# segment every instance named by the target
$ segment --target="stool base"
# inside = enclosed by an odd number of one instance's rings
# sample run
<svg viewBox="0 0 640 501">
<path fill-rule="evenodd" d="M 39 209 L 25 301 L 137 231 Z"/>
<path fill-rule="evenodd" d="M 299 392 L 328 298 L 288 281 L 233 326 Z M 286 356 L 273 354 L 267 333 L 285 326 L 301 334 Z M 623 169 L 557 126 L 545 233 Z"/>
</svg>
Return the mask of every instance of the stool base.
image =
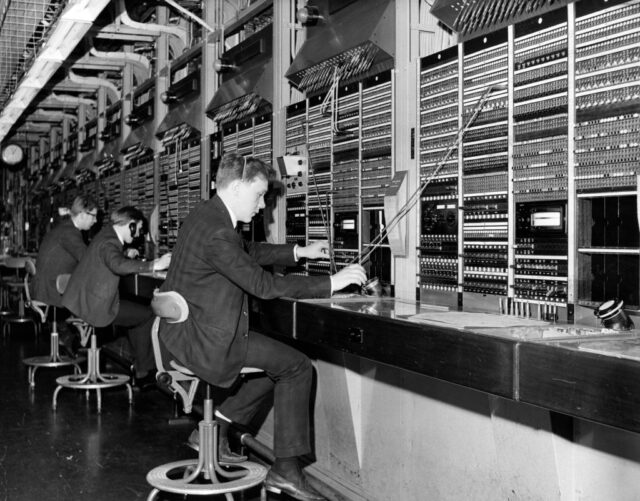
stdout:
<svg viewBox="0 0 640 501">
<path fill-rule="evenodd" d="M 210 396 L 210 388 L 207 384 L 207 396 L 204 401 L 203 419 L 199 423 L 199 450 L 198 459 L 178 461 L 156 467 L 147 474 L 147 482 L 154 488 L 146 500 L 153 501 L 160 491 L 189 495 L 225 495 L 227 501 L 233 501 L 232 493 L 246 490 L 255 486 L 261 485 L 261 501 L 266 501 L 266 491 L 263 484 L 268 471 L 265 466 L 249 461 L 234 464 L 222 463 L 218 461 L 218 424 L 213 418 L 213 402 Z"/>
<path fill-rule="evenodd" d="M 69 388 L 79 390 L 96 390 L 97 398 L 97 412 L 101 413 L 102 399 L 101 389 L 123 386 L 127 386 L 129 403 L 131 404 L 133 400 L 133 393 L 129 376 L 119 374 L 101 373 L 99 369 L 99 357 L 100 351 L 97 347 L 95 333 L 91 337 L 91 346 L 87 352 L 87 372 L 82 374 L 62 376 L 56 379 L 57 387 L 53 395 L 52 409 L 56 411 L 58 393 L 64 388 Z"/>
<path fill-rule="evenodd" d="M 23 363 L 28 366 L 28 382 L 31 387 L 35 387 L 35 374 L 38 368 L 53 368 L 69 366 L 74 366 L 74 374 L 79 375 L 81 371 L 80 364 L 84 362 L 87 358 L 83 357 L 72 358 L 67 356 L 63 356 L 59 354 L 59 337 L 58 333 L 54 331 L 50 337 L 50 353 L 47 355 L 36 356 L 23 359 Z"/>
<path fill-rule="evenodd" d="M 21 316 L 14 313 L 14 314 L 4 316 L 0 317 L 0 320 L 2 324 L 2 328 L 3 336 L 7 337 L 6 336 L 12 324 L 20 324 L 31 323 L 34 327 L 34 332 L 36 340 L 40 332 L 40 326 L 37 320 L 31 317 L 27 316 Z"/>
<path fill-rule="evenodd" d="M 85 358 L 81 357 L 73 359 L 66 356 L 60 356 L 56 359 L 55 359 L 48 355 L 44 355 L 40 356 L 35 356 L 23 360 L 24 364 L 28 365 L 28 382 L 31 387 L 35 387 L 35 375 L 38 368 L 54 368 L 70 366 L 74 366 L 74 374 L 79 375 L 81 370 L 80 363 L 84 362 Z"/>
<path fill-rule="evenodd" d="M 188 495 L 219 495 L 224 494 L 228 500 L 233 501 L 231 493 L 243 491 L 263 483 L 267 473 L 266 468 L 260 464 L 248 461 L 242 463 L 234 464 L 234 468 L 245 470 L 241 478 L 220 482 L 194 483 L 190 478 L 197 469 L 202 467 L 197 459 L 172 462 L 156 467 L 147 474 L 147 482 L 154 488 L 146 500 L 153 501 L 160 491 Z M 261 492 L 261 501 L 266 501 L 266 492 L 263 486 Z M 180 476 L 187 478 L 175 478 Z"/>
</svg>

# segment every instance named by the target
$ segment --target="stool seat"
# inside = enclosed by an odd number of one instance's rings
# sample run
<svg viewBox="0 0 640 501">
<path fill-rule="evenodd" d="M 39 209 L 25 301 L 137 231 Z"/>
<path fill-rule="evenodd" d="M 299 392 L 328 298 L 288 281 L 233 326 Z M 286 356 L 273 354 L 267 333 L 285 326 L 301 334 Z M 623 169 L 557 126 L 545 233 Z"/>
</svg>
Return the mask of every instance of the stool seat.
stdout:
<svg viewBox="0 0 640 501">
<path fill-rule="evenodd" d="M 263 484 L 268 471 L 265 466 L 249 461 L 230 464 L 221 463 L 218 459 L 218 424 L 213 415 L 213 401 L 211 395 L 211 387 L 207 383 L 203 409 L 203 418 L 199 423 L 199 445 L 198 458 L 173 462 L 156 467 L 147 474 L 146 480 L 153 488 L 146 501 L 153 501 L 160 491 L 193 496 L 216 495 L 224 495 L 227 501 L 233 501 L 232 493 L 244 491 L 256 486 L 261 486 L 260 501 L 266 501 L 266 491 Z M 181 295 L 173 291 L 160 293 L 155 290 L 151 305 L 156 317 L 152 330 L 152 339 L 159 377 L 167 377 L 170 381 L 170 389 L 181 397 L 190 411 L 197 386 L 200 380 L 193 372 L 172 360 L 169 364 L 170 368 L 165 368 L 161 355 L 158 336 L 160 319 L 164 318 L 167 322 L 176 323 L 184 322 L 188 317 L 188 305 Z M 190 391 L 185 391 L 179 381 L 190 381 Z M 258 369 L 248 368 L 242 372 L 262 372 Z"/>
<path fill-rule="evenodd" d="M 17 294 L 19 290 L 18 308 L 18 312 L 4 311 L 0 318 L 3 328 L 3 337 L 7 334 L 11 325 L 31 323 L 34 327 L 34 332 L 37 340 L 41 325 L 44 313 L 42 309 L 31 301 L 29 293 L 29 281 L 35 274 L 35 264 L 32 259 L 24 258 L 8 258 L 4 265 L 15 269 L 17 274 L 21 268 L 25 270 L 24 276 L 21 280 L 16 276 L 15 280 L 5 281 L 3 285 Z M 41 320 L 40 324 L 33 316 L 25 313 L 25 307 L 30 309 L 37 313 Z"/>
<path fill-rule="evenodd" d="M 86 323 L 86 329 L 91 330 L 90 339 L 90 346 L 87 352 L 87 371 L 84 373 L 57 377 L 56 381 L 57 385 L 53 395 L 52 407 L 55 411 L 57 407 L 57 397 L 60 391 L 64 388 L 68 388 L 78 390 L 96 390 L 97 400 L 97 412 L 101 414 L 102 402 L 102 395 L 101 390 L 125 385 L 128 392 L 128 400 L 130 405 L 133 401 L 133 394 L 129 376 L 121 374 L 111 373 L 104 373 L 100 371 L 100 350 L 97 346 L 97 341 L 94 327 Z"/>
<path fill-rule="evenodd" d="M 90 390 L 95 390 L 97 397 L 97 412 L 100 413 L 102 406 L 102 395 L 101 390 L 121 386 L 126 386 L 128 393 L 128 400 L 130 405 L 133 401 L 133 393 L 129 376 L 121 374 L 109 373 L 102 373 L 100 370 L 100 350 L 97 346 L 97 340 L 94 327 L 86 322 L 74 318 L 73 325 L 80 329 L 82 340 L 90 339 L 90 346 L 87 352 L 87 369 L 85 373 L 63 376 L 56 378 L 57 386 L 53 395 L 52 407 L 55 411 L 57 407 L 57 397 L 60 391 L 64 388 L 68 388 L 78 390 L 87 390 L 87 396 Z M 59 275 L 57 281 L 57 287 L 59 292 L 63 294 L 70 275 Z"/>
<path fill-rule="evenodd" d="M 68 366 L 74 366 L 74 374 L 79 374 L 81 369 L 79 364 L 85 361 L 84 357 L 73 358 L 59 354 L 59 335 L 57 331 L 57 308 L 40 301 L 31 298 L 29 283 L 29 278 L 36 276 L 36 267 L 33 261 L 29 260 L 25 262 L 25 273 L 24 288 L 27 302 L 27 306 L 39 317 L 41 325 L 47 322 L 49 311 L 52 310 L 53 316 L 50 331 L 50 350 L 48 355 L 35 356 L 23 359 L 22 362 L 28 366 L 28 383 L 32 389 L 35 385 L 35 377 L 36 371 L 40 368 L 56 368 Z"/>
<path fill-rule="evenodd" d="M 22 284 L 20 273 L 25 267 L 26 258 L 22 257 L 7 256 L 1 263 L 4 269 L 11 270 L 11 273 L 1 275 L 0 278 L 1 294 L 0 298 L 2 305 L 0 309 L 0 317 L 9 316 L 15 316 L 16 312 L 10 305 L 10 296 L 17 293 Z"/>
</svg>

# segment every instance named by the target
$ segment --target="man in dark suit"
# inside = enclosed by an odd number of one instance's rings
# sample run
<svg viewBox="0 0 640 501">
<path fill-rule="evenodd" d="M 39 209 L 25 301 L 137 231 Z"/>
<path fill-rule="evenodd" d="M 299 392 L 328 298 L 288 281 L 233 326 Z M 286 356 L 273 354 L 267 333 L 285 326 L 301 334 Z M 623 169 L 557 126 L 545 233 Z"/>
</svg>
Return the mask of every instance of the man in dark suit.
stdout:
<svg viewBox="0 0 640 501">
<path fill-rule="evenodd" d="M 63 309 L 62 296 L 57 292 L 56 281 L 58 275 L 72 273 L 75 268 L 86 252 L 86 246 L 81 232 L 88 230 L 95 224 L 98 210 L 95 200 L 89 196 L 79 196 L 74 199 L 71 208 L 59 210 L 68 216 L 46 234 L 40 246 L 36 261 L 37 265 L 37 272 L 32 283 L 31 295 L 35 299 L 56 307 L 60 309 L 57 313 L 56 320 L 61 321 L 68 317 L 70 313 Z M 71 354 L 75 354 L 76 346 L 79 342 L 78 335 L 61 322 L 58 326 L 60 341 Z"/>
<path fill-rule="evenodd" d="M 160 339 L 163 346 L 175 359 L 207 382 L 222 387 L 231 387 L 244 366 L 263 369 L 266 376 L 247 379 L 215 412 L 220 426 L 219 454 L 227 461 L 235 459 L 228 446 L 226 432 L 230 421 L 246 425 L 251 421 L 262 402 L 273 394 L 275 415 L 274 448 L 276 459 L 266 479 L 266 488 L 275 492 L 283 491 L 298 500 L 315 501 L 325 499 L 310 486 L 301 469 L 299 457 L 311 452 L 309 406 L 312 372 L 311 362 L 304 354 L 267 336 L 248 330 L 248 295 L 269 299 L 283 296 L 294 297 L 324 297 L 351 284 L 361 284 L 367 279 L 362 266 L 352 265 L 331 276 L 279 276 L 265 270 L 262 265 L 294 265 L 299 258 L 328 258 L 327 242 L 316 242 L 306 247 L 245 242 L 236 231 L 237 222 L 248 222 L 265 206 L 264 199 L 273 170 L 259 160 L 231 154 L 223 158 L 216 177 L 217 194 L 210 200 L 203 202 L 190 213 L 180 230 L 167 278 L 161 288 L 165 291 L 174 290 L 184 296 L 190 308 L 190 315 L 185 322 L 177 324 L 161 323 Z"/>
<path fill-rule="evenodd" d="M 167 254 L 157 259 L 147 262 L 127 258 L 123 252 L 123 245 L 131 243 L 140 231 L 143 224 L 144 216 L 139 210 L 133 207 L 123 207 L 111 213 L 111 224 L 102 229 L 93 239 L 85 254 L 72 274 L 62 299 L 62 304 L 77 316 L 95 327 L 103 327 L 111 324 L 128 328 L 128 337 L 134 352 L 137 384 L 143 388 L 155 382 L 155 363 L 150 333 L 153 315 L 149 307 L 138 303 L 120 299 L 118 291 L 120 276 L 166 269 L 169 265 L 171 256 Z"/>
</svg>

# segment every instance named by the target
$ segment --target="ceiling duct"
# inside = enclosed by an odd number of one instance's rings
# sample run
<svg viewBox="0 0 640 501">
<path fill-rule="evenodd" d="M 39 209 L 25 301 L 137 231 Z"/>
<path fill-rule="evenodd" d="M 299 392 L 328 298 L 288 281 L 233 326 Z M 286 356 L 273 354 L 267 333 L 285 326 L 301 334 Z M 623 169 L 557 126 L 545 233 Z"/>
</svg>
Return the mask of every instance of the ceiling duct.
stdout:
<svg viewBox="0 0 640 501">
<path fill-rule="evenodd" d="M 156 137 L 162 137 L 166 131 L 185 124 L 199 131 L 201 127 L 202 117 L 202 108 L 200 86 L 200 77 L 202 58 L 202 44 L 174 60 L 169 68 L 170 84 L 166 92 L 161 94 L 161 100 L 169 106 L 165 117 L 155 133 Z"/>
<path fill-rule="evenodd" d="M 38 107 L 41 109 L 54 109 L 77 110 L 80 104 L 84 104 L 90 106 L 95 106 L 95 100 L 84 98 L 77 96 L 62 94 L 57 94 L 52 92 L 39 102 Z"/>
<path fill-rule="evenodd" d="M 273 25 L 271 24 L 250 36 L 242 42 L 225 52 L 218 64 L 218 70 L 221 74 L 221 83 L 206 111 L 207 115 L 215 121 L 223 122 L 238 121 L 256 114 L 271 111 L 273 96 Z"/>
<path fill-rule="evenodd" d="M 130 127 L 130 132 L 123 142 L 120 152 L 124 153 L 130 148 L 141 143 L 145 147 L 153 148 L 154 142 L 153 138 L 155 131 L 154 121 L 155 107 L 155 78 L 150 78 L 135 89 L 131 98 L 132 103 L 130 115 L 124 117 L 125 121 Z"/>
<path fill-rule="evenodd" d="M 80 159 L 75 168 L 72 172 L 72 174 L 76 179 L 77 184 L 82 184 L 87 181 L 91 179 L 93 173 L 93 179 L 95 179 L 95 175 L 97 171 L 94 165 L 97 157 L 96 153 L 93 151 L 88 153 L 87 153 Z"/>
<path fill-rule="evenodd" d="M 435 0 L 430 10 L 432 14 L 453 31 L 458 33 L 461 42 L 481 35 L 550 11 L 571 3 L 574 0 Z"/>
<path fill-rule="evenodd" d="M 123 154 L 128 149 L 133 146 L 140 144 L 146 147 L 153 147 L 153 143 L 154 125 L 153 121 L 149 121 L 131 131 L 121 146 L 120 150 Z"/>
<path fill-rule="evenodd" d="M 312 3 L 319 19 L 316 25 L 307 27 L 307 38 L 285 75 L 299 90 L 309 93 L 319 92 L 331 86 L 336 74 L 341 83 L 349 83 L 394 67 L 395 51 L 395 0 L 360 0 L 346 4 L 335 0 L 312 0 L 307 7 Z"/>
</svg>

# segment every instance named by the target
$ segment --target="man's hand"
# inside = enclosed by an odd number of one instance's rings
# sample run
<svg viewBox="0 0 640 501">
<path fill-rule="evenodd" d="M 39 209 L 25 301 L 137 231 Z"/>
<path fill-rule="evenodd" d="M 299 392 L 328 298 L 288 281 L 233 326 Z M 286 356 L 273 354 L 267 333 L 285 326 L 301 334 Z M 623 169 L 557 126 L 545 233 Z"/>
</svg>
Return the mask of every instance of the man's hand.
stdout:
<svg viewBox="0 0 640 501">
<path fill-rule="evenodd" d="M 139 252 L 137 249 L 133 248 L 129 248 L 125 250 L 125 256 L 130 259 L 134 259 L 139 256 Z"/>
<path fill-rule="evenodd" d="M 297 254 L 298 258 L 315 259 L 329 259 L 329 246 L 327 241 L 317 241 L 312 243 L 305 247 L 299 245 L 297 249 Z"/>
<path fill-rule="evenodd" d="M 361 265 L 353 264 L 344 268 L 335 274 L 331 276 L 332 293 L 343 289 L 352 284 L 362 285 L 367 279 L 367 277 L 364 269 Z"/>
<path fill-rule="evenodd" d="M 168 269 L 171 259 L 171 253 L 168 253 L 158 258 L 153 261 L 153 271 L 159 271 Z"/>
</svg>

